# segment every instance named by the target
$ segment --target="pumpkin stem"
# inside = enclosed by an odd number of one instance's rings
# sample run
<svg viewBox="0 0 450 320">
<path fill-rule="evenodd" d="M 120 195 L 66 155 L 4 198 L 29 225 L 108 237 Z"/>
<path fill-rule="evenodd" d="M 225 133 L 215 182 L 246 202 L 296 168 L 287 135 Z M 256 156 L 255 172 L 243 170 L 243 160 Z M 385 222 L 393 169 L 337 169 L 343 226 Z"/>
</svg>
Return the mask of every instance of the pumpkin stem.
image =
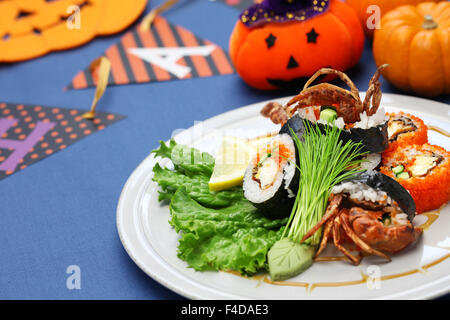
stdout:
<svg viewBox="0 0 450 320">
<path fill-rule="evenodd" d="M 429 30 L 436 29 L 438 27 L 438 23 L 434 21 L 433 17 L 430 15 L 428 14 L 424 16 L 424 22 L 422 26 L 424 29 Z"/>
</svg>

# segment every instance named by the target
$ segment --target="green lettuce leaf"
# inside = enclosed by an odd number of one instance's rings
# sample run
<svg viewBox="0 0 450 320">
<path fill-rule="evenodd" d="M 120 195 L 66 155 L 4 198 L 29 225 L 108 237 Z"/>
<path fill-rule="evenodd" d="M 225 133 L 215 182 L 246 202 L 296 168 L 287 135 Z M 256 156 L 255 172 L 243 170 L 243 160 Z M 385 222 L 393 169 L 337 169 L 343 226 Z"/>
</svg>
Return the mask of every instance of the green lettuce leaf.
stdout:
<svg viewBox="0 0 450 320">
<path fill-rule="evenodd" d="M 203 153 L 198 150 L 181 145 L 177 145 L 172 139 L 168 145 L 160 141 L 160 147 L 152 152 L 157 156 L 171 160 L 175 169 L 163 168 L 157 163 L 153 169 L 154 176 L 153 180 L 160 186 L 159 201 L 170 201 L 171 225 L 181 236 L 178 247 L 178 257 L 187 262 L 188 266 L 200 271 L 209 270 L 234 270 L 246 274 L 253 274 L 267 267 L 267 253 L 274 243 L 279 240 L 287 220 L 271 220 L 263 217 L 251 203 L 244 198 L 242 186 L 217 192 L 211 192 L 207 184 L 214 168 L 214 158 L 207 153 Z"/>
<path fill-rule="evenodd" d="M 177 145 L 175 141 L 171 140 L 168 146 L 162 140 L 160 143 L 160 148 L 151 152 L 157 156 L 171 160 L 174 165 L 174 170 L 163 168 L 157 163 L 153 169 L 154 174 L 153 181 L 157 182 L 161 188 L 159 192 L 159 201 L 170 200 L 177 189 L 183 186 L 186 190 L 190 197 L 205 206 L 215 208 L 229 206 L 235 201 L 244 198 L 242 188 L 238 187 L 218 192 L 213 192 L 209 190 L 208 183 L 214 167 L 214 158 L 207 153 L 203 153 L 196 149 L 181 145 Z"/>
<path fill-rule="evenodd" d="M 281 236 L 286 220 L 270 220 L 260 215 L 250 203 L 244 199 L 237 201 L 228 207 L 220 209 L 205 208 L 190 197 L 184 188 L 180 188 L 173 196 L 170 205 L 171 219 L 170 223 L 177 232 L 181 232 L 181 238 L 179 242 L 178 257 L 187 262 L 189 266 L 199 271 L 212 270 L 235 270 L 245 274 L 253 274 L 266 267 L 266 259 L 268 250 Z"/>
<path fill-rule="evenodd" d="M 176 171 L 190 177 L 200 175 L 209 178 L 213 172 L 215 161 L 214 157 L 208 153 L 199 151 L 198 149 L 192 148 L 185 145 L 177 144 L 174 140 L 170 140 L 169 145 L 166 145 L 164 141 L 160 141 L 160 147 L 152 152 L 157 156 L 164 158 L 170 159 L 174 165 Z"/>
</svg>

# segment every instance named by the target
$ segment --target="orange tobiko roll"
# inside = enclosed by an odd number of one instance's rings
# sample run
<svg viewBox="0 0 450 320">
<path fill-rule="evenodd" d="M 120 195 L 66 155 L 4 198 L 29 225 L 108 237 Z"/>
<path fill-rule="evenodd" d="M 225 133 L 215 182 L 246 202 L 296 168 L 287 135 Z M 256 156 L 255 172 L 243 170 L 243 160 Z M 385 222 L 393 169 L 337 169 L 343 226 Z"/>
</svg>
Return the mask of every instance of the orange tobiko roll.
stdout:
<svg viewBox="0 0 450 320">
<path fill-rule="evenodd" d="M 388 134 L 389 144 L 388 148 L 384 151 L 383 156 L 386 156 L 397 148 L 400 147 L 404 147 L 407 145 L 415 144 L 420 145 L 428 142 L 427 126 L 425 124 L 421 119 L 413 115 L 402 112 L 396 113 L 388 113 L 389 118 L 388 123 Z"/>
<path fill-rule="evenodd" d="M 427 143 L 420 145 L 411 145 L 403 147 L 398 147 L 387 156 L 383 156 L 382 163 L 380 170 L 383 173 L 393 178 L 409 191 L 415 202 L 417 213 L 421 213 L 439 208 L 450 200 L 450 152 L 439 146 L 433 145 Z"/>
</svg>

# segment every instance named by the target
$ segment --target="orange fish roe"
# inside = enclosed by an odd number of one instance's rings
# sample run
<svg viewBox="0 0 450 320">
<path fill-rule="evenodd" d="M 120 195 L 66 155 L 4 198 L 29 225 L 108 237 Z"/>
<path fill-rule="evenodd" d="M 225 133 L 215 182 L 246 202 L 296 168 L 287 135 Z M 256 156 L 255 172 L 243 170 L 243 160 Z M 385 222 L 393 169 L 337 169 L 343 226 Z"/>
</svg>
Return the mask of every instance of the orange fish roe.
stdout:
<svg viewBox="0 0 450 320">
<path fill-rule="evenodd" d="M 450 153 L 440 146 L 432 145 L 427 143 L 420 145 L 411 145 L 397 148 L 387 156 L 383 155 L 381 172 L 393 178 L 409 191 L 415 202 L 417 213 L 422 213 L 439 208 L 450 200 Z M 391 170 L 400 165 L 404 166 L 404 170 L 407 174 L 406 178 L 399 177 Z"/>
<path fill-rule="evenodd" d="M 289 160 L 292 159 L 293 154 L 292 154 L 291 150 L 284 145 L 284 144 L 278 142 L 278 141 L 274 141 L 273 145 L 268 145 L 267 148 L 262 150 L 263 151 L 263 155 L 261 155 L 261 152 L 258 152 L 256 158 L 256 164 L 258 164 L 262 161 L 269 157 L 277 160 L 278 166 L 280 168 L 282 164 L 285 160 Z"/>
<path fill-rule="evenodd" d="M 391 130 L 388 130 L 389 136 L 389 145 L 387 149 L 383 152 L 383 156 L 387 156 L 397 148 L 399 147 L 403 147 L 407 145 L 415 144 L 420 145 L 428 142 L 428 136 L 427 131 L 428 129 L 424 122 L 419 118 L 410 114 L 402 112 L 396 113 L 386 113 L 390 118 L 388 124 L 388 128 L 393 128 L 392 121 L 403 118 L 404 120 L 409 121 L 416 127 L 415 130 L 401 133 L 393 137 Z"/>
</svg>

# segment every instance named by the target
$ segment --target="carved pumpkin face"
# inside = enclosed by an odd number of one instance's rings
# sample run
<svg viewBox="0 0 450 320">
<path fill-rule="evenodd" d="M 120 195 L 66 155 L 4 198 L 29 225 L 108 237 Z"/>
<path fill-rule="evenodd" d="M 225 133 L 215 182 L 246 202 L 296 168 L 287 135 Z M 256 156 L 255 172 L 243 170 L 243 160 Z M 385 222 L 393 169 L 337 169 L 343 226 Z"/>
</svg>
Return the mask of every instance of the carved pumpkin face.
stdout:
<svg viewBox="0 0 450 320">
<path fill-rule="evenodd" d="M 364 41 L 363 30 L 356 14 L 350 7 L 340 1 L 336 0 L 331 3 L 328 11 L 315 17 L 302 22 L 296 21 L 281 23 L 268 23 L 256 28 L 248 28 L 238 20 L 230 39 L 230 55 L 238 73 L 246 83 L 255 88 L 266 90 L 272 90 L 292 85 L 296 85 L 308 78 L 320 68 L 329 67 L 343 71 L 355 65 L 358 61 L 362 53 Z"/>
<path fill-rule="evenodd" d="M 25 60 L 37 57 L 52 51 L 69 49 L 83 44 L 91 40 L 97 35 L 107 35 L 119 32 L 132 23 L 142 12 L 146 6 L 147 0 L 124 1 L 120 0 L 55 0 L 51 1 L 41 0 L 2 0 L 0 4 L 0 62 L 11 62 Z"/>
</svg>

